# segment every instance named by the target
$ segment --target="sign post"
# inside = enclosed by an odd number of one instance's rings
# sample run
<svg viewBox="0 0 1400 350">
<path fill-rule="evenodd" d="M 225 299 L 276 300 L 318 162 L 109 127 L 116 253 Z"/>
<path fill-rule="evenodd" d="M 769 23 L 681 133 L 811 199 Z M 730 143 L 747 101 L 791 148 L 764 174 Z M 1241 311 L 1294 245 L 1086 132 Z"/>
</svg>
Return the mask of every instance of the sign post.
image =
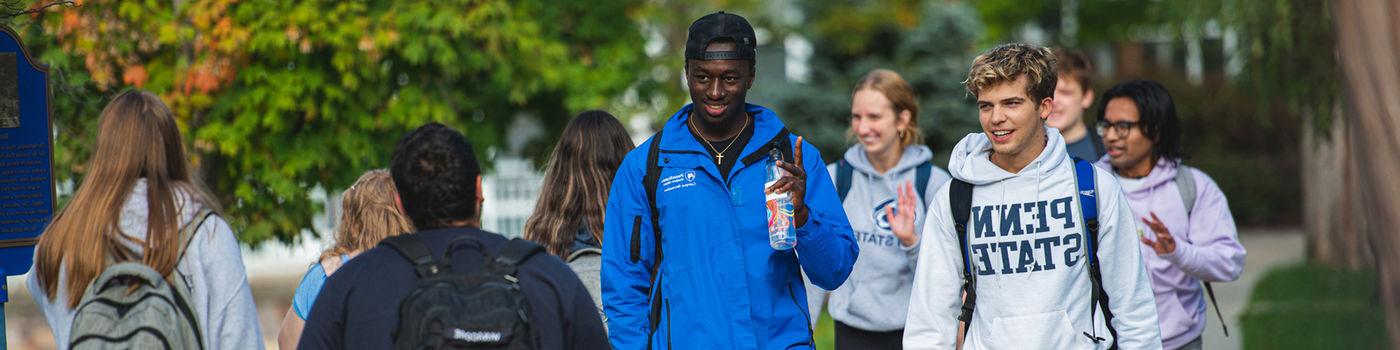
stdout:
<svg viewBox="0 0 1400 350">
<path fill-rule="evenodd" d="M 18 34 L 8 27 L 0 26 L 0 275 L 7 277 L 27 273 L 32 266 L 35 246 L 41 233 L 53 217 L 55 210 L 55 189 L 52 163 L 53 133 L 51 118 L 50 92 L 47 78 L 48 70 L 37 63 L 21 43 Z M 9 294 L 7 283 L 0 283 L 0 328 L 4 325 L 4 303 L 8 302 Z M 0 330 L 0 344 L 5 344 L 5 331 Z"/>
</svg>

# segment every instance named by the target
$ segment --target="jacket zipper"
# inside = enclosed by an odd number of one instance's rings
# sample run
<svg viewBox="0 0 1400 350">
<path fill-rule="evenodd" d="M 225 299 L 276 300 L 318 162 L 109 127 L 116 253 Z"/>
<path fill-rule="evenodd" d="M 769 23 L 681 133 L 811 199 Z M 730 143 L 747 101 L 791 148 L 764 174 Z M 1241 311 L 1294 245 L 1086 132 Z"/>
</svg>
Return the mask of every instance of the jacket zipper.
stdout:
<svg viewBox="0 0 1400 350">
<path fill-rule="evenodd" d="M 669 309 L 669 300 L 664 300 L 665 307 L 666 311 L 666 317 L 667 339 L 667 348 L 668 350 L 672 348 L 672 339 L 671 332 L 672 334 L 671 325 L 671 317 Z"/>
<path fill-rule="evenodd" d="M 796 297 L 791 284 L 787 284 L 787 288 L 794 304 L 804 316 L 805 325 L 808 331 L 809 339 L 808 345 L 815 346 L 813 331 L 811 327 L 811 320 L 805 307 L 803 307 Z"/>
</svg>

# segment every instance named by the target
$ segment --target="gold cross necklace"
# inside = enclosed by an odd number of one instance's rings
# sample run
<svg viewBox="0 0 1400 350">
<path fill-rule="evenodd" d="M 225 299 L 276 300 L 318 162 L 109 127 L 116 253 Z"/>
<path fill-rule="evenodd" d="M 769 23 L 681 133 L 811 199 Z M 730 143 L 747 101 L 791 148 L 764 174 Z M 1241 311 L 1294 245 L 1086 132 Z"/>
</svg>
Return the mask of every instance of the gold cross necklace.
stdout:
<svg viewBox="0 0 1400 350">
<path fill-rule="evenodd" d="M 716 157 L 717 165 L 722 165 L 725 152 L 736 143 L 739 135 L 747 128 L 748 120 L 747 116 L 745 116 L 745 123 L 738 133 L 733 138 L 723 151 L 717 150 L 712 143 L 702 135 L 700 135 L 700 139 L 702 139 L 712 151 L 716 152 Z M 701 134 L 698 129 L 698 128 L 693 125 L 694 116 L 688 122 L 688 124 L 697 135 Z"/>
</svg>

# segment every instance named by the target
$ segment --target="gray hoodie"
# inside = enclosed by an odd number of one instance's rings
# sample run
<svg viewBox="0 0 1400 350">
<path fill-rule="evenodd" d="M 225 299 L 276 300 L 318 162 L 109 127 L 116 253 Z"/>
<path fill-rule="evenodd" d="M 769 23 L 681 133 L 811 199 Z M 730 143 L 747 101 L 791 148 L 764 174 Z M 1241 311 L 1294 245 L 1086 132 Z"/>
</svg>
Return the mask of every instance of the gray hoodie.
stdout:
<svg viewBox="0 0 1400 350">
<path fill-rule="evenodd" d="M 242 260 L 240 247 L 230 227 L 220 216 L 211 216 L 197 231 L 184 257 L 177 265 L 178 274 L 189 281 L 194 310 L 197 315 L 205 349 L 262 349 L 263 345 L 257 313 Z M 60 273 L 58 290 L 53 301 L 44 293 L 36 275 L 31 275 L 27 284 L 31 295 L 45 316 L 54 335 L 59 350 L 66 349 L 74 311 L 69 309 L 64 284 L 65 274 Z M 148 212 L 146 181 L 137 181 L 122 208 L 120 223 L 123 232 L 133 239 L 145 239 Z M 191 220 L 200 208 L 182 192 L 178 192 L 177 203 L 182 224 Z M 133 243 L 127 246 L 140 253 L 141 247 Z"/>
<path fill-rule="evenodd" d="M 903 329 L 906 320 L 907 306 L 914 275 L 914 269 L 922 240 L 911 247 L 903 246 L 889 228 L 889 224 L 885 217 L 885 207 L 896 204 L 898 186 L 915 182 L 917 166 L 932 160 L 933 152 L 924 145 L 914 145 L 906 147 L 897 165 L 883 174 L 875 170 L 862 146 L 858 144 L 848 149 L 843 158 L 853 167 L 851 186 L 843 204 L 861 252 L 846 283 L 830 293 L 809 283 L 807 288 L 810 310 L 814 316 L 819 314 L 824 300 L 829 303 L 829 311 L 833 319 L 855 328 L 869 331 L 880 332 Z M 937 189 L 952 178 L 941 168 L 934 166 L 926 188 L 917 190 L 924 191 L 924 198 L 931 200 Z M 928 203 L 919 203 L 916 213 L 914 234 L 921 234 L 924 216 Z M 836 164 L 827 165 L 829 173 L 836 174 Z"/>
</svg>

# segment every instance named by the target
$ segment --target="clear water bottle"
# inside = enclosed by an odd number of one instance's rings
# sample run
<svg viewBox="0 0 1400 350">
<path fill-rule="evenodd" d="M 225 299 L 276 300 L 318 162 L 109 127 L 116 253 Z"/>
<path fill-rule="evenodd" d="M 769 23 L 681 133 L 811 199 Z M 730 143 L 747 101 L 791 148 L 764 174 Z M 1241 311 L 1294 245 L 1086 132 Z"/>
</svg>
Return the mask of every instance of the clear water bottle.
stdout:
<svg viewBox="0 0 1400 350">
<path fill-rule="evenodd" d="M 765 195 L 768 223 L 768 231 L 771 247 L 776 250 L 788 250 L 794 247 L 796 239 L 795 226 L 793 222 L 794 209 L 788 193 L 773 193 Z M 775 147 L 770 152 L 768 161 L 766 165 L 766 174 L 765 189 L 772 187 L 786 172 L 777 166 L 777 162 L 782 159 L 779 152 Z"/>
</svg>

